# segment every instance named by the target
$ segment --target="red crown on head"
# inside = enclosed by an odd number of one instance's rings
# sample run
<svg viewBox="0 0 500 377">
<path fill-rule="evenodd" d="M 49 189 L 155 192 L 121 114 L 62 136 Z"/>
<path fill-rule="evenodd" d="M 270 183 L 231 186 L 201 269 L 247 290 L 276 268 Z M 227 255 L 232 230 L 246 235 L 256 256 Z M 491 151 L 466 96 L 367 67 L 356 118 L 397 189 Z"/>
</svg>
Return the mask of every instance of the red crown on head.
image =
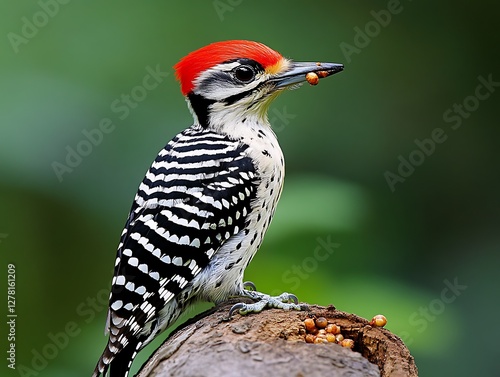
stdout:
<svg viewBox="0 0 500 377">
<path fill-rule="evenodd" d="M 261 64 L 264 68 L 275 65 L 280 62 L 282 58 L 281 54 L 258 42 L 242 40 L 231 40 L 227 41 L 223 41 L 210 44 L 190 53 L 179 61 L 174 67 L 177 78 L 181 84 L 181 90 L 184 96 L 192 92 L 194 85 L 194 80 L 198 77 L 200 73 L 214 66 L 223 62 L 239 58 L 245 58 L 254 60 Z"/>
</svg>

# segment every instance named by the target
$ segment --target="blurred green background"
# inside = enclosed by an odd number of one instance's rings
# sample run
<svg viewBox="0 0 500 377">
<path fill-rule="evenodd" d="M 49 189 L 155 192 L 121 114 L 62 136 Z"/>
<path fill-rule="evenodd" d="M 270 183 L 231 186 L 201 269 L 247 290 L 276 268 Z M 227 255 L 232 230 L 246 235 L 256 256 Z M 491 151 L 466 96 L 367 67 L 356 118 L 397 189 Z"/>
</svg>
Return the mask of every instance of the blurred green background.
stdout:
<svg viewBox="0 0 500 377">
<path fill-rule="evenodd" d="M 0 273 L 3 292 L 1 338 L 2 354 L 6 356 L 7 263 L 16 265 L 16 371 L 11 370 L 2 356 L 1 376 L 89 376 L 104 346 L 105 307 L 118 239 L 139 182 L 160 148 L 192 121 L 171 68 L 186 53 L 214 41 L 232 39 L 259 40 L 294 60 L 344 62 L 345 71 L 314 86 L 283 94 L 272 106 L 269 113 L 287 160 L 287 176 L 283 196 L 266 240 L 244 276 L 264 292 L 292 291 L 303 301 L 336 307 L 369 318 L 381 312 L 389 319 L 388 328 L 405 339 L 423 376 L 497 376 L 499 291 L 500 185 L 498 164 L 499 36 L 496 26 L 500 7 L 497 2 L 363 1 L 146 1 L 77 1 L 47 0 L 24 2 L 5 0 L 1 4 L 0 117 Z M 144 90 L 143 81 L 152 69 L 161 71 L 156 89 Z M 165 336 L 139 356 L 134 371 Z M 112 123 L 100 138 L 95 130 L 108 118 Z M 424 140 L 441 133 L 441 143 Z M 422 142 L 427 153 L 421 152 L 415 140 Z M 125 105 L 124 94 L 136 99 Z"/>
</svg>

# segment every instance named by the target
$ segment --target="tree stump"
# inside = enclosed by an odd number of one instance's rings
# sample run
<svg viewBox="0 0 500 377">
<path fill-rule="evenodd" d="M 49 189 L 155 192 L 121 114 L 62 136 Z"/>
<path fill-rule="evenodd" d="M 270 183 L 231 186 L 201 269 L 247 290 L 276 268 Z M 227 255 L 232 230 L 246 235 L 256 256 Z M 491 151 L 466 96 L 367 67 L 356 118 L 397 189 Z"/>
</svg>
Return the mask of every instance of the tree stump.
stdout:
<svg viewBox="0 0 500 377">
<path fill-rule="evenodd" d="M 268 376 L 276 377 L 287 376 L 299 377 L 306 376 L 350 376 L 414 377 L 418 375 L 414 360 L 409 351 L 400 338 L 383 328 L 369 326 L 369 321 L 355 315 L 336 310 L 333 306 L 325 307 L 313 305 L 309 307 L 309 311 L 286 311 L 275 309 L 269 309 L 257 314 L 249 314 L 245 316 L 235 314 L 228 320 L 228 313 L 232 305 L 242 300 L 231 300 L 215 307 L 191 319 L 175 330 L 153 354 L 142 367 L 136 377 L 162 377 L 173 376 L 177 377 Z M 305 343 L 306 330 L 303 321 L 310 317 L 323 317 L 341 327 L 341 331 L 345 338 L 353 339 L 355 344 L 352 350 L 333 343 L 321 344 Z"/>
</svg>

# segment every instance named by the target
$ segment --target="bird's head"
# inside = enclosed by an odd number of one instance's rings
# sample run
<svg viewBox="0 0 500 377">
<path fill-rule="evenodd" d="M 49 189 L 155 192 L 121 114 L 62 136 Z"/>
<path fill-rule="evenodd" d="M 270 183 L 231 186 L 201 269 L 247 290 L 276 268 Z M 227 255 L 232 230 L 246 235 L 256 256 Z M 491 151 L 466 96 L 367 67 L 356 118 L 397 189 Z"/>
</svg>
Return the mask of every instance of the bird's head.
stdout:
<svg viewBox="0 0 500 377">
<path fill-rule="evenodd" d="M 287 88 L 294 87 L 306 80 L 306 74 L 310 72 L 320 72 L 319 77 L 325 77 L 341 71 L 343 64 L 307 62 L 294 62 L 285 58 L 281 54 L 258 42 L 239 40 L 232 40 L 213 43 L 188 54 L 175 65 L 176 77 L 180 81 L 182 93 L 186 96 L 196 122 L 205 127 L 219 127 L 225 124 L 238 122 L 245 118 L 255 117 L 267 123 L 267 109 L 271 101 L 282 91 Z"/>
</svg>

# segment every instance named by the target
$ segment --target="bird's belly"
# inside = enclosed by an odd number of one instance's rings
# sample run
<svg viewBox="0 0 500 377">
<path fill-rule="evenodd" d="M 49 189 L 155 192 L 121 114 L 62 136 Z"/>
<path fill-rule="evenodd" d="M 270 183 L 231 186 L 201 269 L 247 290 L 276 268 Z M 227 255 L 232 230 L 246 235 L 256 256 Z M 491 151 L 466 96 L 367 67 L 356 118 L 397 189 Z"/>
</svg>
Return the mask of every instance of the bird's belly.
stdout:
<svg viewBox="0 0 500 377">
<path fill-rule="evenodd" d="M 248 217 L 248 225 L 237 234 L 228 239 L 214 255 L 208 266 L 197 275 L 193 282 L 193 291 L 199 299 L 217 303 L 240 294 L 243 288 L 242 283 L 244 271 L 260 247 L 273 216 L 281 193 L 283 181 L 283 171 L 273 171 L 273 173 L 263 176 L 258 188 L 257 198 L 252 205 L 252 209 Z"/>
</svg>

